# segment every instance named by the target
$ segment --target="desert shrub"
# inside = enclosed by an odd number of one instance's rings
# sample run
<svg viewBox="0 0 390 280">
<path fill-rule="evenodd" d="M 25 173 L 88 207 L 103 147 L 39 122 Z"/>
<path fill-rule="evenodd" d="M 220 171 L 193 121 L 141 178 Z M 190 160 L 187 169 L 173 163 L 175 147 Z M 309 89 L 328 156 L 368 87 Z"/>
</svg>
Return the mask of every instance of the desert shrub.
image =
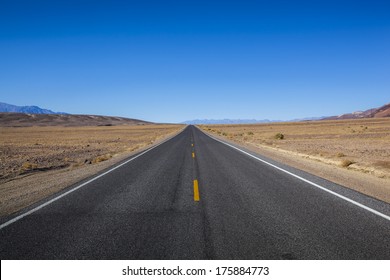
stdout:
<svg viewBox="0 0 390 280">
<path fill-rule="evenodd" d="M 37 169 L 38 165 L 33 163 L 28 162 L 24 162 L 22 165 L 22 170 L 26 171 L 31 170 Z"/>
<path fill-rule="evenodd" d="M 339 152 L 339 154 L 338 152 L 336 156 L 339 157 L 345 157 L 345 154 L 341 152 Z"/>
<path fill-rule="evenodd" d="M 344 167 L 348 167 L 354 163 L 353 161 L 349 160 L 345 159 L 347 160 L 343 160 L 341 163 L 341 166 Z"/>
<path fill-rule="evenodd" d="M 274 137 L 276 138 L 274 139 L 283 140 L 285 138 L 284 134 L 280 133 L 277 133 Z"/>
<path fill-rule="evenodd" d="M 92 162 L 93 163 L 97 163 L 108 160 L 109 159 L 112 157 L 110 154 L 105 155 L 99 156 L 93 159 Z"/>
<path fill-rule="evenodd" d="M 227 133 L 225 132 L 222 133 L 223 136 L 227 136 Z"/>
<path fill-rule="evenodd" d="M 248 135 L 253 135 L 255 134 L 251 131 L 247 132 Z"/>
</svg>

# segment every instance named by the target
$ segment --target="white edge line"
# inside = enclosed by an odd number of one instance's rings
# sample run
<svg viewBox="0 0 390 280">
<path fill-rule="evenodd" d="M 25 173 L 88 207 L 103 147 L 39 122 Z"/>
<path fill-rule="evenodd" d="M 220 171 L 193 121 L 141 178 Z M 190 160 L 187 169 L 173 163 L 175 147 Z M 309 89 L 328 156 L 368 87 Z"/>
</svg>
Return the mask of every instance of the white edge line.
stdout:
<svg viewBox="0 0 390 280">
<path fill-rule="evenodd" d="M 0 225 L 0 230 L 1 230 L 11 224 L 35 212 L 56 201 L 81 188 L 86 185 L 102 177 L 115 170 L 128 163 L 141 156 L 159 146 L 175 137 L 184 131 L 184 130 L 187 126 L 186 127 L 174 135 L 160 143 L 146 150 L 134 157 L 124 162 L 93 178 L 81 184 L 62 194 L 57 196 L 50 200 L 14 218 Z"/>
<path fill-rule="evenodd" d="M 272 167 L 290 175 L 315 187 L 334 195 L 363 209 L 383 218 L 389 221 L 390 221 L 390 216 L 384 214 L 376 210 L 364 205 L 349 198 L 339 194 L 324 187 L 308 180 L 295 174 L 275 165 L 257 157 L 230 144 L 216 138 L 203 131 L 198 128 L 198 129 L 206 135 L 215 140 L 230 147 L 239 151 L 251 157 Z"/>
</svg>

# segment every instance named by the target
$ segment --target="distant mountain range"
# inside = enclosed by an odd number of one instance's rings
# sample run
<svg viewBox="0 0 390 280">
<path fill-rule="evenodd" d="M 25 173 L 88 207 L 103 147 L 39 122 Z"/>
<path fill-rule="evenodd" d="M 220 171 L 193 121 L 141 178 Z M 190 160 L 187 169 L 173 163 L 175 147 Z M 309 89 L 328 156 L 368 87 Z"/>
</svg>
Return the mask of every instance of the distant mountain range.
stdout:
<svg viewBox="0 0 390 280">
<path fill-rule="evenodd" d="M 350 119 L 371 118 L 381 118 L 390 117 L 390 103 L 378 108 L 374 108 L 363 111 L 359 111 L 351 113 L 343 114 L 342 115 L 323 118 L 323 120 L 335 120 Z"/>
<path fill-rule="evenodd" d="M 331 120 L 353 119 L 366 118 L 375 118 L 390 117 L 390 103 L 383 106 L 367 110 L 344 114 L 338 116 L 324 117 L 316 117 L 287 120 L 292 122 L 301 121 Z M 18 113 L 39 115 L 70 115 L 66 113 L 62 112 L 54 112 L 48 109 L 44 109 L 37 106 L 18 106 L 0 102 L 0 112 L 7 113 Z M 273 120 L 265 119 L 261 120 L 251 119 L 196 119 L 183 122 L 181 124 L 254 124 L 259 123 L 282 122 L 281 120 Z M 105 118 L 113 118 L 106 124 L 117 124 L 122 122 L 127 123 L 131 120 L 132 121 L 143 123 L 148 123 L 143 121 L 123 118 L 109 117 Z M 74 123 L 80 123 L 81 119 L 85 119 L 80 115 L 74 115 L 78 116 Z M 98 119 L 100 120 L 92 123 L 97 124 L 108 120 Z M 28 121 L 26 117 L 17 116 L 22 119 L 27 123 Z M 67 118 L 60 118 L 58 116 L 57 119 L 61 119 L 60 124 Z M 93 120 L 97 120 L 99 116 L 93 116 Z M 6 118 L 10 120 L 10 115 Z M 44 120 L 43 116 L 42 118 L 37 118 Z"/>
<path fill-rule="evenodd" d="M 183 122 L 181 123 L 186 124 L 195 124 L 193 125 L 200 124 L 249 124 L 264 123 L 285 122 L 281 120 L 273 120 L 265 119 L 261 120 L 251 119 L 194 119 L 196 120 L 191 120 Z M 325 117 L 313 117 L 309 118 L 306 118 L 290 120 L 288 120 L 292 122 L 303 121 L 309 121 L 320 120 L 324 118 Z"/>
<path fill-rule="evenodd" d="M 201 124 L 247 124 L 258 123 L 262 123 L 277 122 L 266 119 L 262 120 L 248 119 L 196 119 L 194 120 L 189 120 L 181 123 L 184 124 L 194 124 L 192 125 Z"/>
<path fill-rule="evenodd" d="M 140 125 L 151 124 L 150 122 L 134 119 L 125 118 L 121 117 L 99 116 L 93 115 L 81 115 L 59 114 L 37 114 L 15 113 L 0 113 L 0 127 L 19 127 L 42 126 L 63 126 L 67 127 L 84 126 L 106 126 L 129 125 Z"/>
<path fill-rule="evenodd" d="M 36 114 L 66 114 L 68 113 L 60 112 L 54 112 L 50 110 L 46 109 L 43 109 L 37 106 L 18 106 L 0 102 L 0 112 L 17 113 Z"/>
<path fill-rule="evenodd" d="M 0 102 L 0 127 L 17 127 L 40 126 L 104 126 L 127 125 L 139 125 L 152 124 L 149 122 L 136 119 L 132 119 L 119 117 L 88 115 L 76 115 L 59 112 L 54 112 L 50 110 L 41 108 L 37 106 L 18 106 Z"/>
<path fill-rule="evenodd" d="M 364 111 L 359 111 L 351 113 L 343 114 L 338 116 L 322 117 L 313 117 L 297 119 L 281 121 L 282 120 L 270 120 L 266 119 L 262 120 L 250 119 L 198 119 L 181 122 L 184 124 L 252 124 L 259 123 L 282 122 L 291 122 L 306 121 L 329 120 L 356 119 L 363 118 L 379 118 L 390 117 L 390 103 L 378 108 L 374 108 Z"/>
</svg>

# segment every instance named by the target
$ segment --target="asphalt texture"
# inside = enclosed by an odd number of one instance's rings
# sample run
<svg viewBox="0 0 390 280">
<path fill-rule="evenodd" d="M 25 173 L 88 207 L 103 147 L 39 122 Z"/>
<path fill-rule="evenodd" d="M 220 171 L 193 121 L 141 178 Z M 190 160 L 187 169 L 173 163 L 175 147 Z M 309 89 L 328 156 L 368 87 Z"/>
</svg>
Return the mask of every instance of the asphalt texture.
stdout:
<svg viewBox="0 0 390 280">
<path fill-rule="evenodd" d="M 374 214 L 248 156 L 211 138 L 193 126 L 188 126 L 183 132 L 126 164 L 0 230 L 0 259 L 7 259 L 390 259 L 390 221 Z M 338 192 L 388 215 L 390 211 L 390 205 L 334 184 L 325 180 L 278 163 L 272 162 L 323 186 Z M 194 200 L 194 179 L 199 182 L 199 201 Z"/>
</svg>

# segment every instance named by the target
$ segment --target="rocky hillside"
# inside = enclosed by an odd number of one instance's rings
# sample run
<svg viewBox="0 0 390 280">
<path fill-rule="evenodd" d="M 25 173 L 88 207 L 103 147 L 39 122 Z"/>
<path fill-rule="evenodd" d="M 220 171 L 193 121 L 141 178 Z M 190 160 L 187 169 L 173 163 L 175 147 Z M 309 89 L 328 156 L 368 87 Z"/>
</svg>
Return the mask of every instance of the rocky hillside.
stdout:
<svg viewBox="0 0 390 280">
<path fill-rule="evenodd" d="M 72 115 L 50 114 L 34 114 L 12 113 L 0 113 L 0 127 L 18 127 L 41 126 L 103 126 L 126 125 L 138 125 L 151 124 L 145 121 L 120 117 L 99 116 L 91 115 Z"/>
<path fill-rule="evenodd" d="M 359 111 L 351 113 L 345 114 L 339 116 L 335 116 L 324 118 L 324 120 L 354 119 L 367 118 L 379 118 L 390 117 L 390 103 L 378 108 L 375 108 L 364 111 Z"/>
</svg>

